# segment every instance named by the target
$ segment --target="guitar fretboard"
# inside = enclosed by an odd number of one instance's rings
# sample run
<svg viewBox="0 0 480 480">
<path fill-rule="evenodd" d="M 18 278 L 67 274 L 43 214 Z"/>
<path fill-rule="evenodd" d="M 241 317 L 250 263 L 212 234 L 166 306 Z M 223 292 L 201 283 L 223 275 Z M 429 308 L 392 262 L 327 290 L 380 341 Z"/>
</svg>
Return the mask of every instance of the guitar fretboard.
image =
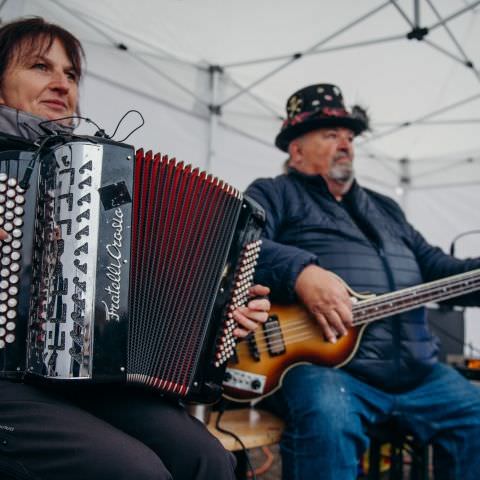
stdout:
<svg viewBox="0 0 480 480">
<path fill-rule="evenodd" d="M 480 290 L 480 268 L 469 272 L 452 276 L 446 278 L 421 285 L 400 290 L 361 301 L 353 305 L 353 325 L 359 325 L 377 320 L 392 315 L 407 311 L 434 301 L 441 301 L 460 296 L 475 291 Z"/>
</svg>

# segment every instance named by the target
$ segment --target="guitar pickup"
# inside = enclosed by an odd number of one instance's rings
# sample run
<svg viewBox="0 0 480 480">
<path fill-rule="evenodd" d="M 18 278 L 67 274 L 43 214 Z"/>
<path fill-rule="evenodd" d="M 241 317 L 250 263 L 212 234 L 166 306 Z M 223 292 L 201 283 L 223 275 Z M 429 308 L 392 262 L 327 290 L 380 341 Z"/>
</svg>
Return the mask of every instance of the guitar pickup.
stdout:
<svg viewBox="0 0 480 480">
<path fill-rule="evenodd" d="M 249 353 L 252 359 L 256 361 L 260 361 L 260 354 L 255 336 L 252 331 L 246 338 Z"/>
<path fill-rule="evenodd" d="M 286 352 L 286 348 L 280 324 L 279 320 L 277 315 L 271 315 L 267 320 L 263 326 L 264 332 L 264 336 L 266 340 L 267 346 L 270 356 L 276 356 L 284 354 Z"/>
</svg>

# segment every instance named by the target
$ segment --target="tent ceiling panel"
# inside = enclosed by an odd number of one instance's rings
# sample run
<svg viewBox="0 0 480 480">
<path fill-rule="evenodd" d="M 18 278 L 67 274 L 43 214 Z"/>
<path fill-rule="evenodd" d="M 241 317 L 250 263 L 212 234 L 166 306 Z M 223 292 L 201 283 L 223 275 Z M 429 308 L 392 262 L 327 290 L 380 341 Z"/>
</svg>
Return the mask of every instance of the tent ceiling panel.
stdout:
<svg viewBox="0 0 480 480">
<path fill-rule="evenodd" d="M 106 81 L 151 100 L 154 104 L 174 107 L 197 118 L 208 118 L 210 102 L 223 105 L 221 121 L 229 129 L 244 132 L 247 138 L 260 138 L 259 144 L 271 144 L 281 124 L 278 115 L 283 113 L 285 100 L 293 91 L 309 83 L 327 81 L 340 84 L 348 105 L 359 103 L 368 107 L 372 120 L 373 131 L 366 139 L 366 146 L 387 157 L 416 159 L 451 154 L 453 158 L 458 150 L 480 151 L 478 135 L 480 81 L 478 73 L 460 63 L 468 59 L 480 65 L 480 2 L 476 0 L 424 0 L 420 1 L 420 17 L 415 19 L 414 0 L 360 2 L 348 0 L 327 3 L 309 0 L 296 4 L 286 0 L 246 0 L 240 3 L 233 0 L 139 0 L 134 3 L 124 0 L 7 0 L 2 14 L 38 14 L 60 23 L 78 35 L 87 47 L 89 78 Z M 220 88 L 214 100 L 209 92 L 210 78 L 204 68 L 207 63 L 226 66 L 219 80 Z M 432 27 L 424 42 L 407 40 L 405 36 L 417 22 L 420 27 Z M 281 56 L 280 60 L 233 66 L 236 62 L 270 58 Z M 290 63 L 287 56 L 297 52 L 312 53 Z M 242 87 L 258 81 L 249 94 L 239 95 Z M 127 52 L 115 49 L 119 42 L 129 47 Z M 279 71 L 261 81 L 273 68 Z M 411 126 L 395 129 L 398 125 L 409 122 Z M 123 111 L 132 107 L 130 100 Z M 457 123 L 437 124 L 451 120 Z"/>
</svg>

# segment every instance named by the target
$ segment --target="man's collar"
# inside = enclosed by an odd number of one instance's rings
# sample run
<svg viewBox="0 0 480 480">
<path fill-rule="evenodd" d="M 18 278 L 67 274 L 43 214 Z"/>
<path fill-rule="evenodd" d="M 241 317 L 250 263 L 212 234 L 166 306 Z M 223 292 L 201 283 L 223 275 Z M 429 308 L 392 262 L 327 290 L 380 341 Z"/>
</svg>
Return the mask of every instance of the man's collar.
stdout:
<svg viewBox="0 0 480 480">
<path fill-rule="evenodd" d="M 45 135 L 47 132 L 40 124 L 44 123 L 48 130 L 51 130 L 57 132 L 65 132 L 70 134 L 73 132 L 73 128 L 53 122 L 48 122 L 44 119 L 28 113 L 2 105 L 0 105 L 0 132 L 2 132 L 22 138 L 26 140 L 33 141 L 37 140 L 40 136 Z"/>
<path fill-rule="evenodd" d="M 330 192 L 327 183 L 321 174 L 307 174 L 299 171 L 292 167 L 288 167 L 287 174 L 297 177 L 318 189 L 323 193 L 327 194 L 333 197 Z M 358 188 L 358 184 L 354 178 L 351 186 L 348 191 L 344 195 L 344 197 L 350 196 L 354 194 L 354 191 Z"/>
</svg>

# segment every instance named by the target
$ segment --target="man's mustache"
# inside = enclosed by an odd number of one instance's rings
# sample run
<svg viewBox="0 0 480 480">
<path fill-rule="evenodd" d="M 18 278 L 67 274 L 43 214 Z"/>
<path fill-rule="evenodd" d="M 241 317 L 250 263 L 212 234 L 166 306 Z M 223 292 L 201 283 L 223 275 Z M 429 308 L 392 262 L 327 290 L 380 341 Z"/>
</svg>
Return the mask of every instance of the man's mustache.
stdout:
<svg viewBox="0 0 480 480">
<path fill-rule="evenodd" d="M 334 162 L 345 158 L 351 162 L 353 161 L 353 160 L 352 156 L 346 153 L 341 152 L 334 155 L 333 160 Z"/>
</svg>

